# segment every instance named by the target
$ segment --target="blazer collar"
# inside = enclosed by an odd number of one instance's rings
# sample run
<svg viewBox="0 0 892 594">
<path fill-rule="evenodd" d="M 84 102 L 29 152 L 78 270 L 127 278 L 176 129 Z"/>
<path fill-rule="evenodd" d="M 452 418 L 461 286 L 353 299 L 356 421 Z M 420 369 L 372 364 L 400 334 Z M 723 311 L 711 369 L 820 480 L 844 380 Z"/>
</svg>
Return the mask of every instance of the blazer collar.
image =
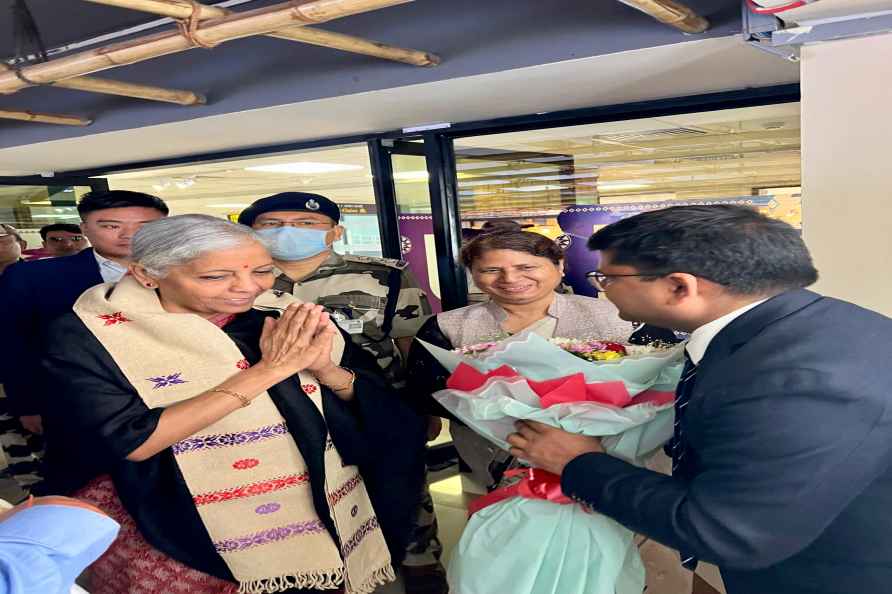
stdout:
<svg viewBox="0 0 892 594">
<path fill-rule="evenodd" d="M 87 262 L 89 261 L 96 262 L 94 248 L 89 247 L 82 250 L 76 254 L 70 257 L 77 260 L 79 262 Z"/>
<path fill-rule="evenodd" d="M 98 261 L 97 262 L 93 247 L 89 247 L 70 257 L 72 263 L 82 267 L 85 273 L 89 270 L 93 281 L 90 286 L 103 283 L 103 280 Z"/>
<path fill-rule="evenodd" d="M 797 289 L 782 293 L 770 299 L 740 316 L 719 332 L 711 342 L 704 356 L 702 361 L 709 361 L 715 359 L 721 359 L 733 353 L 740 346 L 746 343 L 771 324 L 798 311 L 823 298 L 821 295 L 805 289 Z"/>
</svg>

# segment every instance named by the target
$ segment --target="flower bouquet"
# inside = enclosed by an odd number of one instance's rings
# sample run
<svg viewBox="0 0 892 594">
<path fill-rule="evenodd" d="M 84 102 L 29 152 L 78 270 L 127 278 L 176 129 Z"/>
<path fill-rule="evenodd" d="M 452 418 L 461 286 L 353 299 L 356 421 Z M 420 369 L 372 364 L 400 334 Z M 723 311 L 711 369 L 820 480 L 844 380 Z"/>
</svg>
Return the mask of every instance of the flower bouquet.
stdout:
<svg viewBox="0 0 892 594">
<path fill-rule="evenodd" d="M 506 340 L 450 351 L 421 342 L 451 374 L 446 389 L 434 394 L 434 398 L 475 432 L 505 450 L 510 449 L 506 440 L 517 420 L 531 420 L 602 439 L 606 452 L 637 465 L 672 437 L 674 391 L 683 367 L 682 347 L 620 345 L 596 340 L 546 339 L 532 333 L 522 333 Z M 641 594 L 644 587 L 644 568 L 633 541 L 633 533 L 612 520 L 569 500 L 560 491 L 560 478 L 538 469 L 525 469 L 513 484 L 488 494 L 470 506 L 472 515 L 450 562 L 448 574 L 452 594 Z"/>
</svg>

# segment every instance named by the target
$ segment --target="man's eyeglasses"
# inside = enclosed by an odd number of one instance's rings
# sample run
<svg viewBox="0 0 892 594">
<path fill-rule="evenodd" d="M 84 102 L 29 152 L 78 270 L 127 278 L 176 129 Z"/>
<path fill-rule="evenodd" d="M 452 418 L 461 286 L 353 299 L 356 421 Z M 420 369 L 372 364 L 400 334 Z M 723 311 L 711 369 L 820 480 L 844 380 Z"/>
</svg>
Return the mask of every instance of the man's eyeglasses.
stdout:
<svg viewBox="0 0 892 594">
<path fill-rule="evenodd" d="M 659 274 L 649 273 L 621 274 L 606 274 L 599 271 L 591 271 L 586 274 L 587 279 L 600 291 L 605 291 L 607 286 L 612 283 L 614 279 L 624 277 L 645 277 L 658 278 L 663 275 Z"/>
<path fill-rule="evenodd" d="M 74 236 L 56 237 L 48 237 L 47 239 L 52 242 L 58 243 L 62 243 L 67 241 L 78 242 L 83 241 L 85 238 L 81 235 L 72 235 Z"/>
</svg>

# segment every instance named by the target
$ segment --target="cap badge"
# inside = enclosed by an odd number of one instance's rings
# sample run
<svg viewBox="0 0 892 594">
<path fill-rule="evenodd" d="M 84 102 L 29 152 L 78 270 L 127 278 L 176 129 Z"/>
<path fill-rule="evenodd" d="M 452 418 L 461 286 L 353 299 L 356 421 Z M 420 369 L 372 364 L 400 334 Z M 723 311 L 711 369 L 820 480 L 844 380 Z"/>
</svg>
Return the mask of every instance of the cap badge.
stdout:
<svg viewBox="0 0 892 594">
<path fill-rule="evenodd" d="M 320 204 L 314 199 L 308 199 L 305 204 L 305 208 L 312 211 L 316 211 L 320 209 Z"/>
</svg>

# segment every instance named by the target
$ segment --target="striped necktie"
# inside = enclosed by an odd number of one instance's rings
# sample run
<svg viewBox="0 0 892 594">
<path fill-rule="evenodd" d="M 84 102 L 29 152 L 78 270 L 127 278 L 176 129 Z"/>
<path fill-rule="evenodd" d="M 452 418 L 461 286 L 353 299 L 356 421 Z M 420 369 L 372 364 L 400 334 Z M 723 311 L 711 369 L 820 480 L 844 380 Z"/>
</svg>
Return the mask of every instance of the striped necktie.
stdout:
<svg viewBox="0 0 892 594">
<path fill-rule="evenodd" d="M 684 415 L 692 394 L 698 366 L 694 364 L 685 349 L 685 363 L 679 384 L 676 389 L 674 431 L 671 447 L 672 463 L 672 475 L 686 478 L 687 465 L 685 461 L 687 450 L 681 421 Z M 697 565 L 697 558 L 680 550 L 682 566 L 693 571 Z"/>
</svg>

